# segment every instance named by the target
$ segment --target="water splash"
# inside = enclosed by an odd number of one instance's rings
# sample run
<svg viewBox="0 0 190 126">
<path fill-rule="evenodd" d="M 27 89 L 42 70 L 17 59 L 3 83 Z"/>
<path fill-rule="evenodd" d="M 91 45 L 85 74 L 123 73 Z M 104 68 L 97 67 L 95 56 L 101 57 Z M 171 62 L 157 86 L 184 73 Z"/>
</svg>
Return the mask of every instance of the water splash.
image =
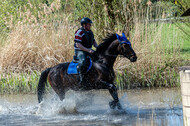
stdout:
<svg viewBox="0 0 190 126">
<path fill-rule="evenodd" d="M 97 97 L 91 92 L 76 92 L 71 90 L 67 92 L 64 100 L 62 101 L 61 102 L 57 96 L 54 96 L 52 99 L 52 96 L 47 96 L 50 98 L 47 98 L 39 104 L 38 108 L 36 112 L 37 115 L 45 115 L 68 114 L 77 114 L 80 109 L 85 110 L 83 109 L 89 106 L 94 105 L 95 105 L 94 101 L 94 97 Z M 101 102 L 100 97 L 98 97 L 96 99 L 100 98 L 99 99 Z"/>
<path fill-rule="evenodd" d="M 133 91 L 127 91 L 127 93 L 120 93 L 120 102 L 124 110 L 111 110 L 108 103 L 113 100 L 112 99 L 108 91 L 98 91 L 80 92 L 70 91 L 66 94 L 66 98 L 61 102 L 58 97 L 53 94 L 49 93 L 41 104 L 38 105 L 36 95 L 29 95 L 15 96 L 4 97 L 0 99 L 0 119 L 1 117 L 0 125 L 44 125 L 48 124 L 57 125 L 76 125 L 76 121 L 78 125 L 134 125 L 145 124 L 150 125 L 152 124 L 159 125 L 163 124 L 164 119 L 166 125 L 179 125 L 183 124 L 182 108 L 175 105 L 173 105 L 177 108 L 169 108 L 163 104 L 160 108 L 160 102 L 162 102 L 158 96 L 162 96 L 155 93 L 151 94 L 146 97 L 147 93 L 145 92 L 139 93 L 138 89 L 137 93 Z M 176 91 L 174 93 L 170 93 L 166 96 L 176 95 Z M 166 105 L 169 103 L 166 101 Z M 176 122 L 172 121 L 175 120 Z"/>
</svg>

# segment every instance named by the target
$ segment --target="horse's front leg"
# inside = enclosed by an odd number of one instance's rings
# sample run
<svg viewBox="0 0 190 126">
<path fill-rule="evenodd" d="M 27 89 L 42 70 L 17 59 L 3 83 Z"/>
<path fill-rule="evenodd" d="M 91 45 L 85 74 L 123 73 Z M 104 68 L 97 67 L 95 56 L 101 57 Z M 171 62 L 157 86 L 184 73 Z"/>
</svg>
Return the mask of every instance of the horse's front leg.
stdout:
<svg viewBox="0 0 190 126">
<path fill-rule="evenodd" d="M 114 100 L 109 103 L 111 109 L 115 109 L 117 106 L 118 109 L 122 109 L 121 104 L 120 105 L 117 91 L 117 87 L 113 84 L 108 83 L 104 81 L 100 81 L 101 85 L 100 83 L 101 87 L 99 88 L 104 89 L 108 89 L 110 94 L 111 94 L 111 95 L 113 99 Z"/>
</svg>

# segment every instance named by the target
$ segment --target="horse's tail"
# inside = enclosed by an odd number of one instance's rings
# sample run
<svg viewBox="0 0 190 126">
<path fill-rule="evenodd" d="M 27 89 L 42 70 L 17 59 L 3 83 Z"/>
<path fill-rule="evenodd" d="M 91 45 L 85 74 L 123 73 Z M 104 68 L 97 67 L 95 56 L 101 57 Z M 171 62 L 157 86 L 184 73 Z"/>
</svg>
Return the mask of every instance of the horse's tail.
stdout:
<svg viewBox="0 0 190 126">
<path fill-rule="evenodd" d="M 37 89 L 38 100 L 39 104 L 43 99 L 43 96 L 45 88 L 45 84 L 47 84 L 47 77 L 49 72 L 51 68 L 48 68 L 42 72 L 40 77 Z"/>
</svg>

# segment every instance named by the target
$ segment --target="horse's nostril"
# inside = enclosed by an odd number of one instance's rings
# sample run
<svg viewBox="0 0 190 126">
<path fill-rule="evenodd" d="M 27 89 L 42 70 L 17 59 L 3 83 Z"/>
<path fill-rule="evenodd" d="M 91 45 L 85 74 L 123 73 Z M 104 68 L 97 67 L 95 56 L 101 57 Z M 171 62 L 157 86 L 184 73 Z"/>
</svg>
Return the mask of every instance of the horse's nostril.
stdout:
<svg viewBox="0 0 190 126">
<path fill-rule="evenodd" d="M 130 59 L 131 62 L 135 62 L 137 59 L 137 57 L 136 56 L 132 56 Z"/>
<path fill-rule="evenodd" d="M 134 57 L 133 61 L 134 59 L 134 63 L 137 59 L 137 57 Z"/>
<path fill-rule="evenodd" d="M 134 62 L 137 60 L 137 56 L 134 56 Z"/>
</svg>

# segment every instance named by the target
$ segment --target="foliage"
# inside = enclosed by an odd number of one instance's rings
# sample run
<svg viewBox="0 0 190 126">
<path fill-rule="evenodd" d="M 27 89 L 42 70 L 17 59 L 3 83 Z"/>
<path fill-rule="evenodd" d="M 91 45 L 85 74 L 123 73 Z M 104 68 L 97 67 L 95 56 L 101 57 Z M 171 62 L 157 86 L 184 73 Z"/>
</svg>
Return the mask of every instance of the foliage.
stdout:
<svg viewBox="0 0 190 126">
<path fill-rule="evenodd" d="M 181 14 L 187 10 L 188 8 L 189 10 L 190 4 L 189 0 L 160 0 L 163 2 L 170 2 L 175 4 L 180 7 L 179 13 Z"/>
<path fill-rule="evenodd" d="M 190 55 L 189 34 L 190 27 L 187 19 L 177 21 L 175 20 L 163 22 L 161 18 L 173 17 L 180 10 L 182 5 L 180 2 L 176 5 L 174 1 L 170 2 L 158 2 L 152 1 L 152 5 L 146 5 L 147 1 L 138 2 L 134 2 L 130 0 L 87 0 L 36 0 L 32 1 L 26 0 L 20 0 L 12 1 L 0 0 L 0 20 L 1 24 L 0 47 L 0 70 L 1 74 L 0 85 L 1 91 L 4 92 L 10 88 L 14 92 L 12 87 L 19 88 L 18 92 L 26 90 L 30 92 L 30 89 L 27 83 L 34 84 L 32 89 L 33 91 L 37 82 L 35 81 L 30 82 L 19 78 L 27 78 L 31 75 L 25 73 L 42 70 L 62 62 L 71 61 L 74 53 L 73 50 L 73 41 L 74 33 L 80 26 L 80 19 L 87 16 L 93 20 L 93 29 L 95 36 L 95 38 L 100 44 L 102 39 L 110 32 L 116 32 L 118 33 L 125 32 L 130 39 L 132 45 L 138 56 L 138 61 L 135 63 L 131 63 L 127 60 L 122 58 L 118 58 L 114 68 L 116 69 L 117 75 L 116 83 L 121 87 L 125 88 L 149 86 L 175 86 L 179 84 L 179 77 L 177 67 L 183 65 L 190 65 L 188 61 Z M 38 73 L 34 77 L 38 78 Z M 27 88 L 22 88 L 24 84 Z M 25 77 L 20 77 L 19 74 Z M 21 86 L 14 86 L 15 84 Z"/>
<path fill-rule="evenodd" d="M 129 63 L 129 61 L 124 59 L 119 59 L 115 66 L 118 73 L 116 81 L 121 87 L 127 88 L 146 87 L 159 87 L 164 86 L 168 87 L 175 86 L 179 86 L 179 74 L 178 67 L 185 65 L 190 65 L 189 59 L 190 53 L 188 50 L 190 50 L 190 43 L 183 37 L 189 37 L 182 32 L 175 24 L 167 23 L 161 23 L 160 21 L 160 25 L 156 25 L 156 23 L 152 23 L 152 24 L 148 26 L 145 24 L 139 23 L 135 30 L 136 31 L 132 31 L 134 36 L 131 41 L 135 44 L 132 44 L 137 52 L 138 59 L 136 63 Z"/>
<path fill-rule="evenodd" d="M 0 88 L 1 94 L 6 94 L 4 93 L 8 94 L 25 93 L 36 93 L 37 83 L 38 85 L 39 75 L 41 75 L 37 72 L 33 72 L 31 73 L 18 73 L 20 74 L 13 73 L 9 73 L 5 75 L 6 74 L 1 74 L 0 84 Z"/>
</svg>

